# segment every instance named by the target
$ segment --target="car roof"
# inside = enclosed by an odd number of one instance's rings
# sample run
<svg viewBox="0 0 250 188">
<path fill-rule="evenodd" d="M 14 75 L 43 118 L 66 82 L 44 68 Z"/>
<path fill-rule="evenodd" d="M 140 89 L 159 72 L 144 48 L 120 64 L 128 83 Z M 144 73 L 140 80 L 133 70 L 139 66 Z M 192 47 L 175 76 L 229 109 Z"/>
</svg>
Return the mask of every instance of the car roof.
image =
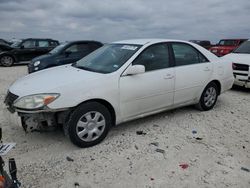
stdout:
<svg viewBox="0 0 250 188">
<path fill-rule="evenodd" d="M 182 42 L 189 43 L 186 41 L 181 40 L 169 39 L 156 39 L 158 38 L 154 39 L 154 38 L 152 39 L 135 39 L 125 40 L 113 42 L 113 44 L 130 44 L 143 45 L 151 43 L 149 44 L 151 44 L 163 42 Z"/>
<path fill-rule="evenodd" d="M 103 44 L 101 42 L 93 40 L 78 40 L 74 41 L 64 41 L 67 43 L 71 43 L 69 44 L 75 43 L 88 42 L 94 43 L 98 43 Z"/>
<path fill-rule="evenodd" d="M 56 41 L 58 40 L 47 38 L 25 38 L 20 40 L 31 40 L 29 39 L 36 40 L 49 40 Z"/>
<path fill-rule="evenodd" d="M 219 39 L 222 40 L 249 40 L 247 39 Z"/>
</svg>

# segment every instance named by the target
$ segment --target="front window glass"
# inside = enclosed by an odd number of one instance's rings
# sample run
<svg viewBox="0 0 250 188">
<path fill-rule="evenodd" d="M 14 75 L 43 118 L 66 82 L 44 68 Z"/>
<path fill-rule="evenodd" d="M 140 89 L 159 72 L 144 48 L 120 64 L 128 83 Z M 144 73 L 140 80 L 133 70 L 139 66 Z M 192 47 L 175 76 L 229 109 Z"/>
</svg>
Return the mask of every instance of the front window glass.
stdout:
<svg viewBox="0 0 250 188">
<path fill-rule="evenodd" d="M 22 44 L 24 48 L 34 48 L 35 46 L 35 42 L 37 41 L 33 40 L 28 40 L 22 43 Z"/>
<path fill-rule="evenodd" d="M 92 53 L 80 60 L 74 64 L 72 65 L 78 68 L 95 72 L 104 73 L 109 73 L 113 72 L 117 70 L 141 47 L 140 45 L 128 44 L 108 44 L 98 49 Z"/>
<path fill-rule="evenodd" d="M 133 63 L 133 65 L 142 65 L 145 67 L 145 71 L 149 71 L 167 68 L 169 67 L 169 57 L 168 46 L 165 44 L 158 44 L 149 47 L 141 53 L 138 57 Z"/>
<path fill-rule="evenodd" d="M 241 53 L 250 54 L 250 41 L 247 41 L 245 42 L 234 51 L 233 53 Z"/>
<path fill-rule="evenodd" d="M 237 41 L 233 40 L 221 40 L 219 43 L 219 45 L 224 46 L 233 46 L 237 45 Z"/>
<path fill-rule="evenodd" d="M 63 49 L 67 44 L 67 42 L 63 43 L 59 45 L 49 52 L 49 53 L 53 54 L 57 53 Z"/>
</svg>

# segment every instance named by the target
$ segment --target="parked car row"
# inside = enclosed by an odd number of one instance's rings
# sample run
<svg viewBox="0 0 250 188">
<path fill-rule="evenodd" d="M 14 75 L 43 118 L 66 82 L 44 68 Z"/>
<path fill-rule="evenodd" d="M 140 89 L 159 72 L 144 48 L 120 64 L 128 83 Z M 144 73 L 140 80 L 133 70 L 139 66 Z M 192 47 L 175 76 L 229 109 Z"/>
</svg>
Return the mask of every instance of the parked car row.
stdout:
<svg viewBox="0 0 250 188">
<path fill-rule="evenodd" d="M 11 66 L 15 63 L 19 63 L 23 61 L 29 61 L 34 58 L 41 55 L 48 53 L 50 51 L 59 44 L 59 42 L 55 40 L 49 39 L 41 39 L 27 38 L 29 39 L 24 39 L 20 41 L 15 42 L 9 46 L 1 46 L 0 44 L 0 61 L 1 65 L 6 66 Z"/>
<path fill-rule="evenodd" d="M 219 57 L 221 57 L 228 54 L 232 52 L 237 48 L 243 43 L 249 39 L 221 39 L 217 44 L 213 45 L 212 45 L 210 41 L 206 40 L 191 40 L 189 41 L 197 44 L 205 48 L 213 53 Z"/>
<path fill-rule="evenodd" d="M 177 40 L 153 39 L 139 39 L 115 42 L 101 46 L 97 41 L 90 51 L 97 47 L 101 47 L 74 63 L 36 72 L 21 78 L 11 85 L 5 99 L 5 103 L 11 113 L 17 112 L 21 119 L 22 125 L 25 131 L 45 130 L 61 126 L 74 144 L 80 147 L 89 147 L 100 143 L 107 135 L 112 126 L 131 120 L 157 113 L 166 110 L 188 105 L 195 105 L 201 110 L 209 110 L 213 108 L 219 95 L 231 88 L 234 81 L 232 70 L 232 61 L 219 58 L 204 48 L 194 43 Z M 78 47 L 68 47 L 68 42 L 57 47 L 49 54 L 32 61 L 34 67 L 39 67 L 47 57 L 53 63 L 59 58 L 65 59 L 67 54 L 72 54 Z M 70 48 L 70 53 L 66 52 Z"/>
<path fill-rule="evenodd" d="M 30 64 L 28 64 L 28 72 L 30 73 L 34 72 L 48 68 L 61 65 L 73 63 L 79 60 L 92 52 L 103 45 L 102 43 L 95 41 L 73 41 L 71 42 L 66 42 L 61 44 L 55 48 L 45 55 L 39 56 L 33 59 L 32 60 Z"/>
</svg>

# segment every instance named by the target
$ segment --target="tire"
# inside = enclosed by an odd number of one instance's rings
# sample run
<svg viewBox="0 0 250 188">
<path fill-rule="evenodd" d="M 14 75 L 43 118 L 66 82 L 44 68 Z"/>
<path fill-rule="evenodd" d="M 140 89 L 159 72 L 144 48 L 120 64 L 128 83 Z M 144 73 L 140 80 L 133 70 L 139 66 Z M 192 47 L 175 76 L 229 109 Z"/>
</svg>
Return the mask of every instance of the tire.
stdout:
<svg viewBox="0 0 250 188">
<path fill-rule="evenodd" d="M 208 84 L 204 90 L 200 98 L 200 100 L 198 104 L 196 106 L 199 110 L 206 111 L 211 110 L 214 106 L 216 104 L 219 93 L 219 90 L 217 85 L 213 82 L 212 82 Z M 210 93 L 210 97 L 209 95 Z"/>
<path fill-rule="evenodd" d="M 82 148 L 90 147 L 95 145 L 101 142 L 107 135 L 112 124 L 111 115 L 108 109 L 103 105 L 99 103 L 95 102 L 88 102 L 83 104 L 76 108 L 74 112 L 72 113 L 68 122 L 68 132 L 70 139 L 72 143 Z"/>
<path fill-rule="evenodd" d="M 1 56 L 0 60 L 0 64 L 3 66 L 8 67 L 12 66 L 14 63 L 14 58 L 8 55 L 5 55 Z"/>
</svg>

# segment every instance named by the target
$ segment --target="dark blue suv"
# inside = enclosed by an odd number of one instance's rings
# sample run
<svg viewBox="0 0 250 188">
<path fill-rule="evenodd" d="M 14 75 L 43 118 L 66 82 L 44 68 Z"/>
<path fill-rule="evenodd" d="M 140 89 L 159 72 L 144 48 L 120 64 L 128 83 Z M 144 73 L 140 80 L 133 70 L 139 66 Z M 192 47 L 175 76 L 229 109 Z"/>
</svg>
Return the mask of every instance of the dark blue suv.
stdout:
<svg viewBox="0 0 250 188">
<path fill-rule="evenodd" d="M 73 63 L 84 57 L 89 54 L 104 45 L 100 42 L 96 41 L 72 41 L 70 42 L 66 42 L 61 44 L 48 53 L 44 55 L 34 58 L 28 66 L 28 72 L 31 73 L 45 69 L 52 67 Z"/>
</svg>

